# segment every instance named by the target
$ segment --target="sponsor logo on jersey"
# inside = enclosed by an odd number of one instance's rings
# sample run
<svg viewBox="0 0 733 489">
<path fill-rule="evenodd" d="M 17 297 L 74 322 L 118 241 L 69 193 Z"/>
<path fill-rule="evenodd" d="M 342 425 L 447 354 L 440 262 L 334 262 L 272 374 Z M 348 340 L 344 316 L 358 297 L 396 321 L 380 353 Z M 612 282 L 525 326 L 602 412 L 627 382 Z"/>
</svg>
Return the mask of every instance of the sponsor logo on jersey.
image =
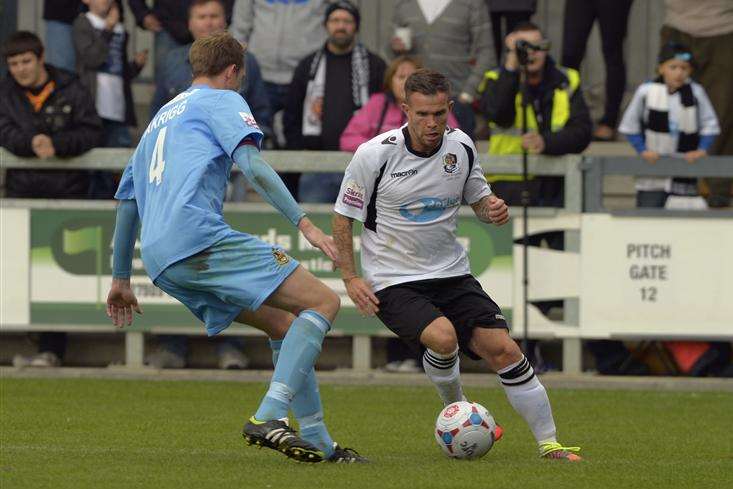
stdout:
<svg viewBox="0 0 733 489">
<path fill-rule="evenodd" d="M 460 199 L 454 198 L 437 198 L 430 197 L 426 198 L 422 198 L 407 204 L 403 204 L 400 208 L 400 214 L 405 218 L 414 222 L 428 222 L 438 219 L 444 213 L 446 209 L 460 205 Z"/>
<path fill-rule="evenodd" d="M 409 169 L 409 170 L 398 172 L 394 172 L 390 174 L 391 178 L 399 178 L 412 176 L 418 174 L 418 170 L 416 169 Z"/>
<path fill-rule="evenodd" d="M 344 192 L 342 200 L 343 203 L 350 206 L 361 209 L 363 208 L 365 191 L 364 187 L 360 185 L 356 182 L 352 180 L 352 181 L 347 182 Z"/>
<path fill-rule="evenodd" d="M 287 254 L 280 250 L 275 248 L 273 248 L 272 253 L 278 265 L 283 266 L 287 264 L 290 260 L 290 258 Z"/>
<path fill-rule="evenodd" d="M 239 112 L 239 114 L 243 120 L 245 124 L 251 127 L 259 129 L 256 121 L 252 114 L 244 112 Z"/>
<path fill-rule="evenodd" d="M 456 154 L 451 153 L 447 153 L 444 157 L 444 162 L 443 167 L 445 172 L 451 174 L 457 172 L 459 168 Z"/>
</svg>

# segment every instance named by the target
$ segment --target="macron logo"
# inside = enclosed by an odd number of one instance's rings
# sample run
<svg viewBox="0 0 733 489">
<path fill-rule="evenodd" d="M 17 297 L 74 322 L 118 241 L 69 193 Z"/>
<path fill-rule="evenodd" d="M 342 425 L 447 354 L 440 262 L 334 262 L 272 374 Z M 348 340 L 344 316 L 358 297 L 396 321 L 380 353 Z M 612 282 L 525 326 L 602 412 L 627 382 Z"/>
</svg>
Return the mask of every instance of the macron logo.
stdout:
<svg viewBox="0 0 733 489">
<path fill-rule="evenodd" d="M 390 174 L 391 178 L 399 178 L 412 176 L 418 174 L 418 170 L 416 169 L 409 169 L 409 170 L 398 172 L 394 172 Z"/>
</svg>

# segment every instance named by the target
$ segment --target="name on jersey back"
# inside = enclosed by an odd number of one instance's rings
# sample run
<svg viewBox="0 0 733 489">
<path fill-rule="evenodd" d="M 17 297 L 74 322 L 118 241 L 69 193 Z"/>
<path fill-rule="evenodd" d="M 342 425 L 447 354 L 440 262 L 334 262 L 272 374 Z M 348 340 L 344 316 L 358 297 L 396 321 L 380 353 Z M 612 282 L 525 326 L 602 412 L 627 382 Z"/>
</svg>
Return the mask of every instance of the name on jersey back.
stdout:
<svg viewBox="0 0 733 489">
<path fill-rule="evenodd" d="M 151 132 L 157 129 L 162 125 L 181 115 L 186 110 L 188 98 L 200 89 L 195 89 L 188 92 L 184 92 L 178 95 L 164 106 L 164 110 L 159 111 L 159 112 L 150 123 L 147 128 L 142 137 L 146 137 Z"/>
</svg>

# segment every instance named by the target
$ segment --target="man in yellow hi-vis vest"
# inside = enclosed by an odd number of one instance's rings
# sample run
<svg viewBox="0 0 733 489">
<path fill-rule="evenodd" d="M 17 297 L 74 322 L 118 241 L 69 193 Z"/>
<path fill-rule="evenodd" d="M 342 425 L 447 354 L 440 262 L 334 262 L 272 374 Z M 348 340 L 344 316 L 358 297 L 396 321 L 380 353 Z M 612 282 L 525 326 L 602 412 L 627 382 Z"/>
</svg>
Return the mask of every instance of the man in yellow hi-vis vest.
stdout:
<svg viewBox="0 0 733 489">
<path fill-rule="evenodd" d="M 487 118 L 491 131 L 489 155 L 512 155 L 521 154 L 524 147 L 532 154 L 557 155 L 582 152 L 590 143 L 592 135 L 592 123 L 580 87 L 580 77 L 576 70 L 558 66 L 548 54 L 549 45 L 538 26 L 530 22 L 520 23 L 505 39 L 507 52 L 502 67 L 486 72 L 480 88 L 481 95 L 480 108 Z M 563 206 L 563 187 L 560 177 L 533 177 L 530 183 L 531 205 L 540 206 Z M 527 67 L 527 86 L 528 100 L 527 133 L 522 136 L 522 96 L 520 90 L 520 68 L 515 46 L 517 40 L 523 40 L 530 44 Z M 521 205 L 521 175 L 498 175 L 491 179 L 491 186 L 511 204 Z"/>
</svg>

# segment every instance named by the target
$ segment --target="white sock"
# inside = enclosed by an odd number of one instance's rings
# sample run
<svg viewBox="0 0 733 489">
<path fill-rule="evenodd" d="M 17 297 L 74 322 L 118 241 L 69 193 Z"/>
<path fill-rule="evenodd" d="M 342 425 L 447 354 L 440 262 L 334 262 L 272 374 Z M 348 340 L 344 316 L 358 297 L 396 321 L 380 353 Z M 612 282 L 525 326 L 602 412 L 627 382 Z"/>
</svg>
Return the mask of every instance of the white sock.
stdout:
<svg viewBox="0 0 733 489">
<path fill-rule="evenodd" d="M 556 429 L 549 400 L 545 389 L 535 374 L 527 359 L 523 356 L 521 360 L 498 371 L 500 379 L 510 403 L 519 414 L 525 419 L 538 443 L 556 442 Z"/>
<path fill-rule="evenodd" d="M 426 374 L 436 387 L 439 395 L 444 404 L 447 405 L 464 399 L 460 378 L 460 364 L 458 354 L 458 349 L 449 354 L 441 354 L 428 349 L 423 356 L 423 365 Z"/>
</svg>

